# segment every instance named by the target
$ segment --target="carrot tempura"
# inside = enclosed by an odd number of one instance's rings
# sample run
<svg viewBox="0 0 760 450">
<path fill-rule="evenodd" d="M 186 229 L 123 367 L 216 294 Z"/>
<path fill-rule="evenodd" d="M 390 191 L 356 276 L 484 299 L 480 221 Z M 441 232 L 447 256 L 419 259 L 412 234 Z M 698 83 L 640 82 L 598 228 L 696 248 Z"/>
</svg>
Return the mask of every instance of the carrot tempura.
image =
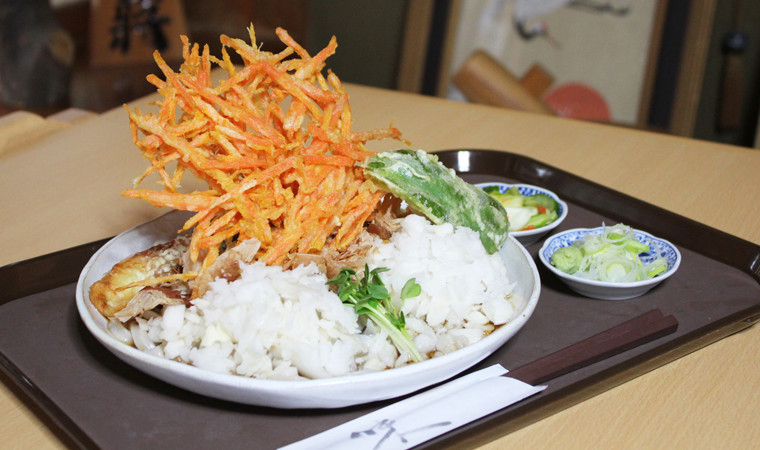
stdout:
<svg viewBox="0 0 760 450">
<path fill-rule="evenodd" d="M 352 118 L 348 97 L 338 77 L 331 72 L 323 75 L 326 59 L 336 52 L 337 43 L 334 37 L 324 49 L 312 57 L 281 28 L 276 33 L 287 48 L 276 54 L 259 50 L 252 25 L 249 30 L 251 44 L 222 35 L 222 59 L 210 55 L 208 46 L 191 45 L 187 37 L 182 36 L 184 61 L 178 72 L 173 71 L 157 51 L 153 55 L 165 79 L 152 75 L 148 79 L 163 97 L 158 103 L 159 113 L 145 113 L 127 108 L 134 142 L 151 164 L 135 182 L 135 188 L 125 190 L 122 196 L 143 199 L 154 205 L 196 212 L 179 232 L 193 229 L 189 252 L 194 261 L 201 261 L 204 268 L 209 267 L 223 250 L 252 237 L 262 243 L 256 259 L 271 265 L 281 264 L 292 253 L 318 253 L 326 247 L 338 251 L 347 248 L 386 193 L 364 177 L 362 170 L 354 165 L 371 154 L 364 145 L 367 141 L 388 138 L 401 139 L 401 133 L 394 127 L 359 133 L 351 131 Z M 201 192 L 180 193 L 182 178 L 188 171 L 207 183 L 209 189 Z M 154 172 L 161 179 L 163 190 L 136 189 L 137 184 Z M 211 79 L 212 62 L 226 71 L 228 77 L 213 87 Z M 234 50 L 243 60 L 243 67 L 232 64 L 227 48 Z"/>
</svg>

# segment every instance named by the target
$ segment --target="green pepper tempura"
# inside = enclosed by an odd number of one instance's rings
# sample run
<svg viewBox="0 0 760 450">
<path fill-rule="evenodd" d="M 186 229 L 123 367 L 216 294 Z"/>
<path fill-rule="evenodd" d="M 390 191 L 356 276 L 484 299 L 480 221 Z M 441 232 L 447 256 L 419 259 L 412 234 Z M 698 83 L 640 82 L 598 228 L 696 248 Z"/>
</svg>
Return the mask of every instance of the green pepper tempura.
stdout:
<svg viewBox="0 0 760 450">
<path fill-rule="evenodd" d="M 438 157 L 421 150 L 398 150 L 378 153 L 368 158 L 363 164 L 365 173 L 386 190 L 406 202 L 413 209 L 426 217 L 435 224 L 450 223 L 456 226 L 463 226 L 478 232 L 482 243 L 489 254 L 495 253 L 507 241 L 510 220 L 504 208 L 492 197 L 480 189 L 464 181 L 451 170 L 438 161 Z"/>
</svg>

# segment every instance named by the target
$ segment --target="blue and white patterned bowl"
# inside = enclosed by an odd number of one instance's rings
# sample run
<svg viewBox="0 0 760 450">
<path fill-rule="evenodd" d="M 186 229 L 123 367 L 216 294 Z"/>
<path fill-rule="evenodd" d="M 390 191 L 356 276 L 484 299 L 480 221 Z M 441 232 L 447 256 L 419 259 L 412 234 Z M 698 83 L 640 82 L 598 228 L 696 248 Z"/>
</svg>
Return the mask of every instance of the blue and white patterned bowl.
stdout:
<svg viewBox="0 0 760 450">
<path fill-rule="evenodd" d="M 553 198 L 559 205 L 558 218 L 553 222 L 545 226 L 531 230 L 509 232 L 509 235 L 514 236 L 522 245 L 527 246 L 532 244 L 538 241 L 550 231 L 558 226 L 566 217 L 568 213 L 568 205 L 563 201 L 552 191 L 537 186 L 526 184 L 510 184 L 498 182 L 488 182 L 486 183 L 479 183 L 474 186 L 482 188 L 490 186 L 498 186 L 500 193 L 504 193 L 512 186 L 516 187 L 521 194 L 525 196 L 535 195 L 539 193 L 547 195 Z"/>
<path fill-rule="evenodd" d="M 604 227 L 589 229 L 571 229 L 557 234 L 547 239 L 539 251 L 539 258 L 544 265 L 574 291 L 588 297 L 606 300 L 623 300 L 641 296 L 675 273 L 681 263 L 681 255 L 678 249 L 670 242 L 639 230 L 633 230 L 639 242 L 649 245 L 651 249 L 658 249 L 658 252 L 643 253 L 638 256 L 646 264 L 660 256 L 666 259 L 668 268 L 665 272 L 651 279 L 634 282 L 605 282 L 585 279 L 565 273 L 554 267 L 550 261 L 554 252 L 563 247 L 569 246 L 574 242 L 589 234 L 601 234 Z"/>
</svg>

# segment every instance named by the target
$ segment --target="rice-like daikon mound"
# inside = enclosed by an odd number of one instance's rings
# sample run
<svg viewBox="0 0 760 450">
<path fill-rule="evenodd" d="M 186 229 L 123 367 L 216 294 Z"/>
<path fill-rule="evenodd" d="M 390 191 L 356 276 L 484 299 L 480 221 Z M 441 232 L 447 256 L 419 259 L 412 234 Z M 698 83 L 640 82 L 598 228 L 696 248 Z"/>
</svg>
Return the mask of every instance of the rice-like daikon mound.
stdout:
<svg viewBox="0 0 760 450">
<path fill-rule="evenodd" d="M 136 345 L 143 332 L 156 347 L 151 350 L 160 356 L 179 360 L 207 370 L 268 379 L 324 378 L 345 375 L 365 367 L 381 369 L 393 364 L 397 357 L 397 350 L 384 336 L 361 334 L 356 312 L 326 287 L 327 278 L 313 264 L 286 271 L 277 266 L 268 266 L 258 262 L 244 267 L 240 278 L 231 282 L 221 279 L 215 280 L 204 297 L 195 300 L 190 308 L 179 305 L 166 308 L 162 316 L 157 315 L 147 320 L 138 319 L 139 331 L 134 329 Z"/>
<path fill-rule="evenodd" d="M 378 247 L 368 260 L 369 267 L 386 267 L 391 269 L 381 275 L 393 298 L 398 299 L 402 288 L 408 279 L 415 278 L 422 289 L 421 295 L 406 300 L 403 306 L 407 327 L 420 353 L 438 355 L 448 353 L 480 340 L 492 331 L 495 325 L 502 325 L 511 319 L 516 311 L 510 299 L 514 283 L 509 279 L 504 261 L 498 254 L 489 255 L 482 246 L 477 233 L 467 228 L 454 228 L 451 224 L 434 225 L 420 216 L 410 215 L 404 219 L 402 230 L 395 233 L 388 242 Z"/>
<path fill-rule="evenodd" d="M 327 279 L 314 264 L 285 272 L 279 267 L 256 263 L 244 266 L 240 279 L 231 282 L 221 279 L 214 281 L 209 291 L 190 306 L 178 305 L 165 308 L 163 314 L 149 313 L 138 319 L 131 329 L 134 343 L 138 348 L 165 358 L 178 360 L 211 371 L 268 379 L 293 379 L 334 377 L 362 371 L 380 370 L 405 364 L 408 360 L 399 354 L 388 338 L 364 318 L 359 318 L 352 307 L 344 304 L 326 285 Z M 403 307 L 408 331 L 421 353 L 432 357 L 451 352 L 481 339 L 513 316 L 514 310 L 509 300 L 512 288 L 501 256 L 486 254 L 476 232 L 465 228 L 455 229 L 450 225 L 435 226 L 420 216 L 409 216 L 403 220 L 403 229 L 386 242 L 377 239 L 377 246 L 368 260 L 369 268 L 386 267 L 390 270 L 381 274 L 394 302 L 400 306 L 399 294 L 406 281 L 414 277 L 423 290 L 420 296 L 405 300 Z"/>
</svg>

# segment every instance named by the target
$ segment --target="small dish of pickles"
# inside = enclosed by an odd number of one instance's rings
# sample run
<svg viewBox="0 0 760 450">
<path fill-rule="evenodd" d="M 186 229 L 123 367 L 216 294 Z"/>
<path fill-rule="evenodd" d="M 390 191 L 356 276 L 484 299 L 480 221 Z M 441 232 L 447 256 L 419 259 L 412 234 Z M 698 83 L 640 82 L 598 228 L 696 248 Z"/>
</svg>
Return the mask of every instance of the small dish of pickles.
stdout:
<svg viewBox="0 0 760 450">
<path fill-rule="evenodd" d="M 567 230 L 553 235 L 545 241 L 538 254 L 540 261 L 572 290 L 587 297 L 605 300 L 625 300 L 643 295 L 674 274 L 680 265 L 681 255 L 676 246 L 670 242 L 624 224 L 620 223 L 610 226 L 605 225 L 595 228 L 579 228 Z"/>
<path fill-rule="evenodd" d="M 487 193 L 497 199 L 507 211 L 510 223 L 509 234 L 515 237 L 522 245 L 527 246 L 536 242 L 561 223 L 567 215 L 568 211 L 567 204 L 551 191 L 537 186 L 526 184 L 511 184 L 496 182 L 475 184 Z"/>
</svg>

